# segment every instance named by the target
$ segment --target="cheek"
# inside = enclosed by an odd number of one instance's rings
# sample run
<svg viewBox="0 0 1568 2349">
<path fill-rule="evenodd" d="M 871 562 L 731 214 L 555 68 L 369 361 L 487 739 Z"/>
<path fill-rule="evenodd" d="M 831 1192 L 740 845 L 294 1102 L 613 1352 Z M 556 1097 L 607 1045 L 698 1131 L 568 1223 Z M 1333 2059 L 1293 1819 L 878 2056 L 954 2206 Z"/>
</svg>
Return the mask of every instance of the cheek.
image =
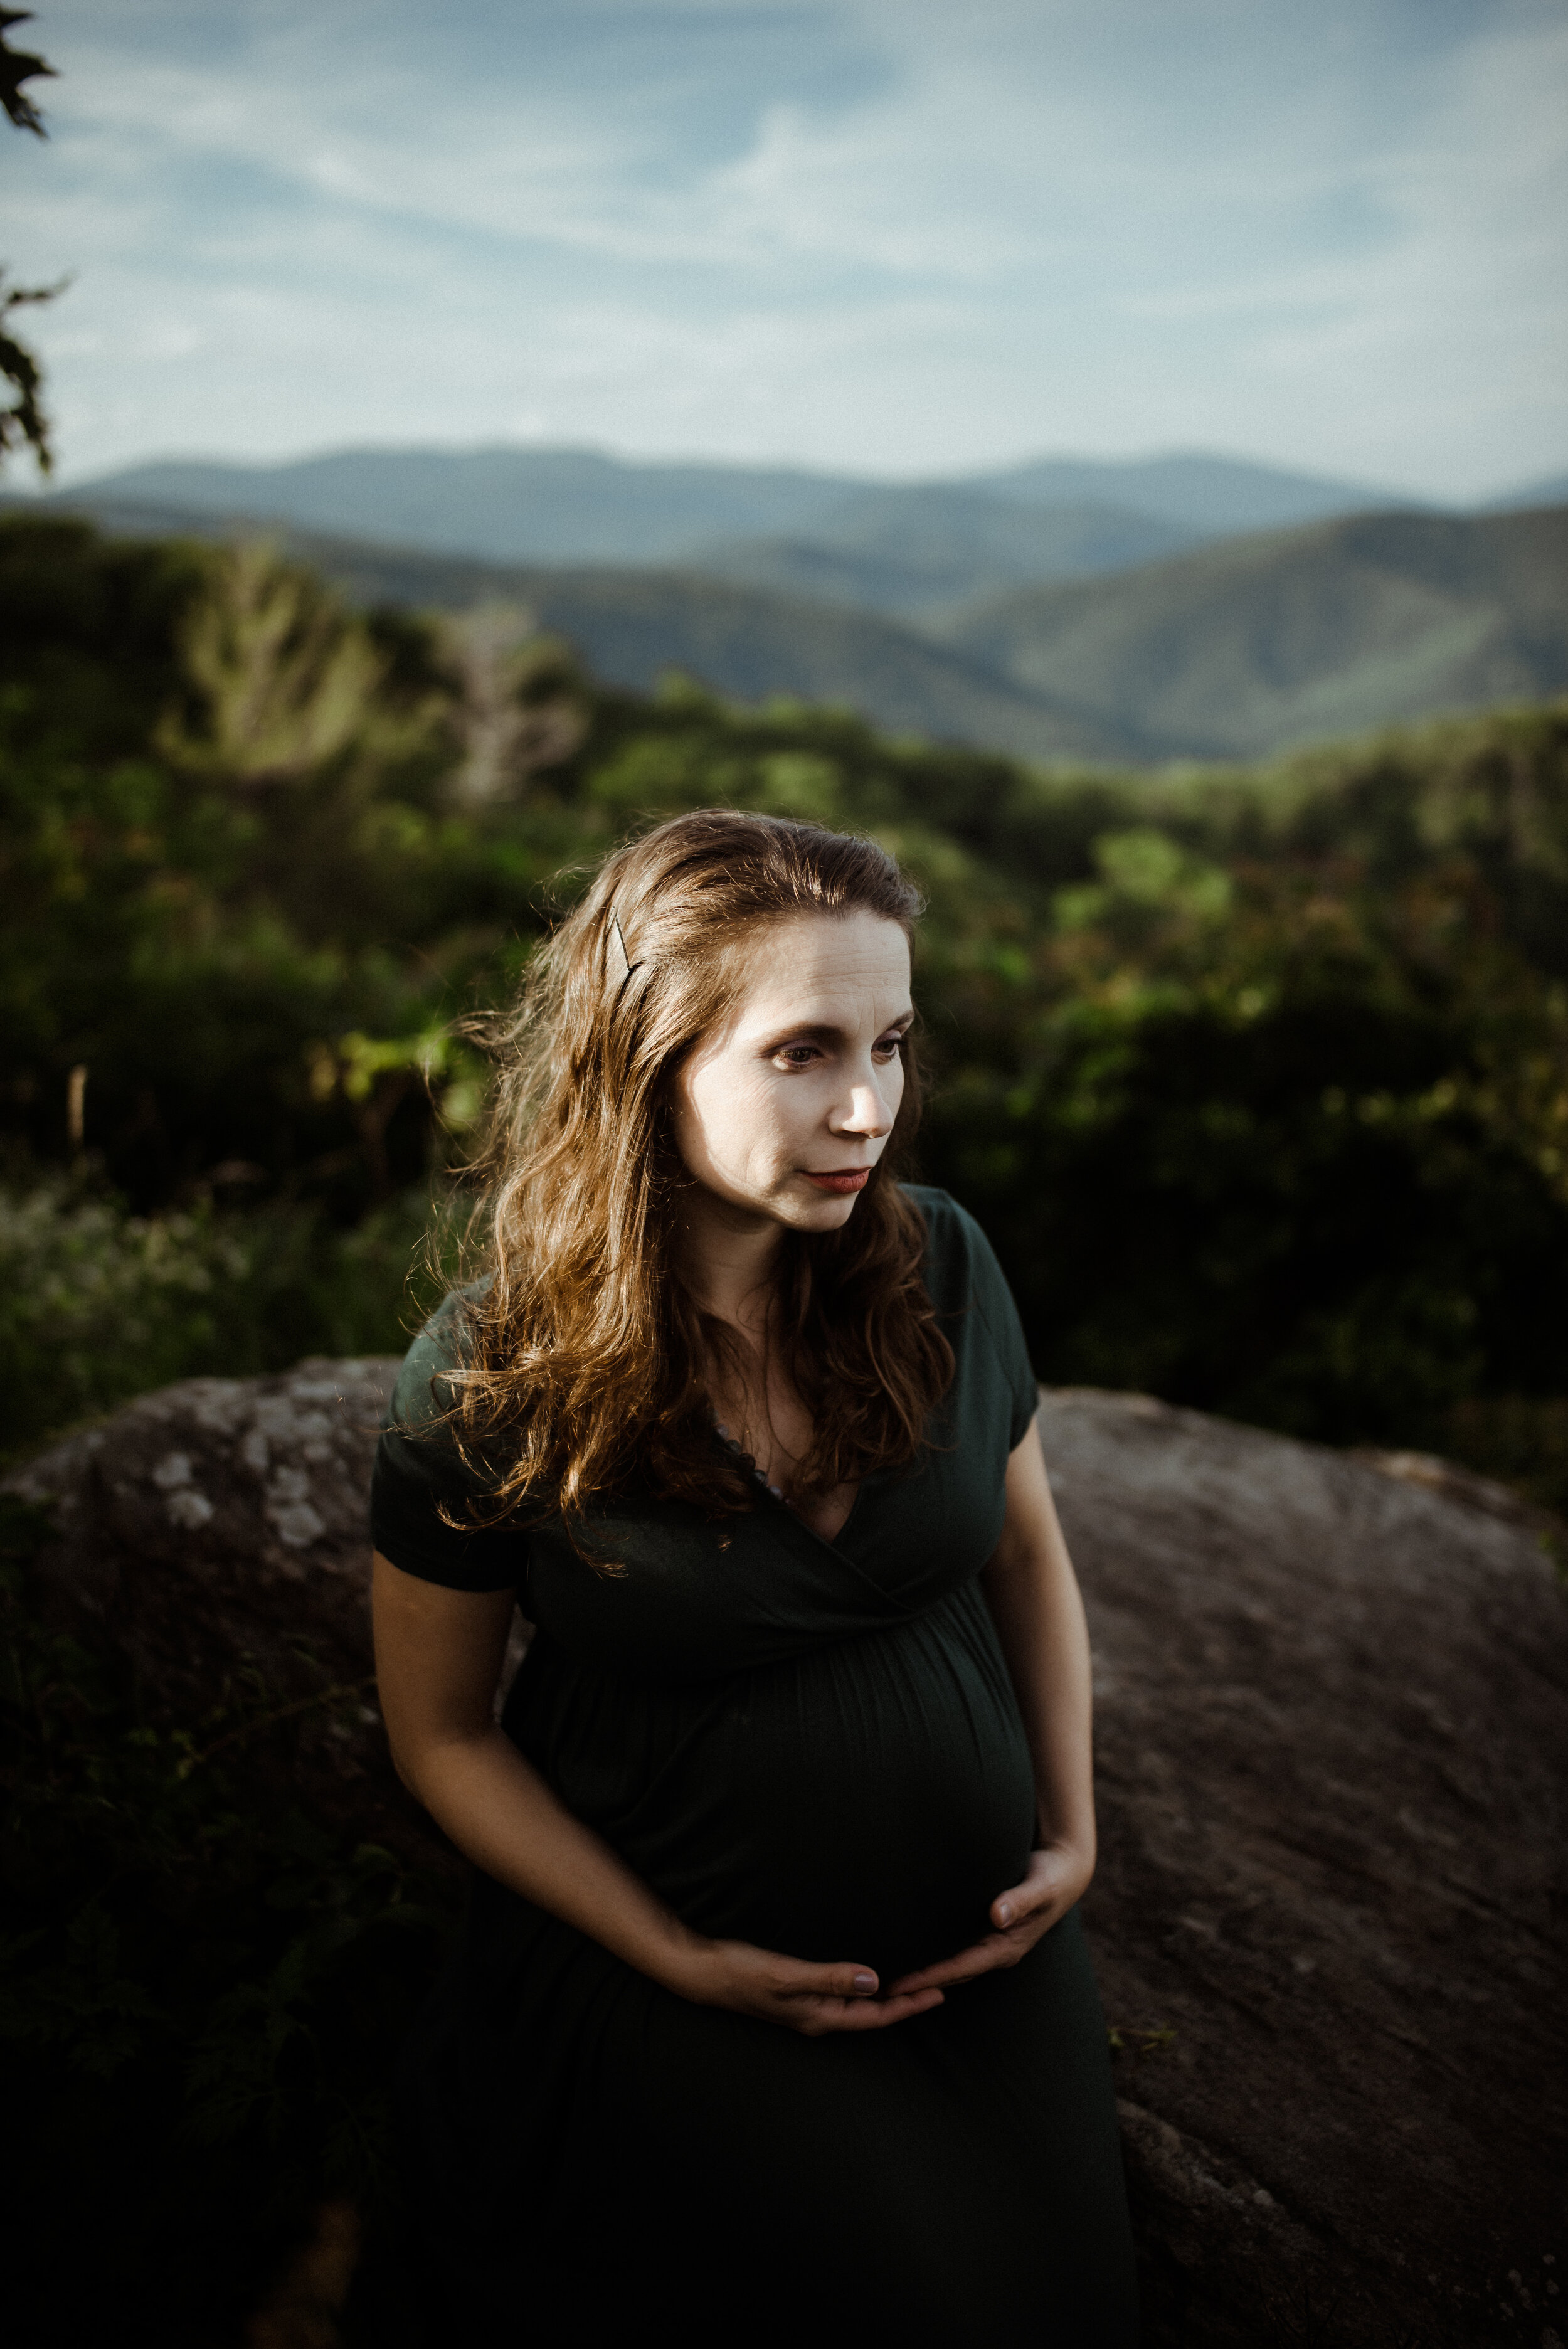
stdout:
<svg viewBox="0 0 1568 2349">
<path fill-rule="evenodd" d="M 684 1154 L 689 1163 L 694 1154 L 716 1169 L 734 1176 L 763 1171 L 788 1143 L 789 1121 L 773 1087 L 750 1070 L 738 1071 L 717 1061 L 695 1072 L 682 1091 L 682 1114 L 679 1123 Z"/>
<path fill-rule="evenodd" d="M 802 1103 L 798 1094 L 755 1077 L 748 1086 L 736 1088 L 732 1095 L 729 1114 L 737 1163 L 748 1166 L 758 1177 L 765 1176 L 778 1160 L 789 1156 L 800 1126 Z"/>
</svg>

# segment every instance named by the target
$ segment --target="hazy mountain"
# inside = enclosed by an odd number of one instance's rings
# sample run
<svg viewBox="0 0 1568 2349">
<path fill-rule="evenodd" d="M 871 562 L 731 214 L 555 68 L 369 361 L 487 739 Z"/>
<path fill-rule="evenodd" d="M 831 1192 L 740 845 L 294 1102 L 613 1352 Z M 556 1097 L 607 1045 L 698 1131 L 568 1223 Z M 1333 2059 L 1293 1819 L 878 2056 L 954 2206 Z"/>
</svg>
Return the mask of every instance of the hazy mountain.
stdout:
<svg viewBox="0 0 1568 2349">
<path fill-rule="evenodd" d="M 499 448 L 459 452 L 426 449 L 352 450 L 279 465 L 235 465 L 172 460 L 139 465 L 83 484 L 72 496 L 118 499 L 201 512 L 271 518 L 308 529 L 507 562 L 705 563 L 722 545 L 728 576 L 742 559 L 737 542 L 769 541 L 746 574 L 758 584 L 802 587 L 813 574 L 814 548 L 854 558 L 834 592 L 851 594 L 861 561 L 879 607 L 914 611 L 968 594 L 1153 559 L 1200 537 L 1305 521 L 1391 501 L 1367 490 L 1212 457 L 1181 456 L 1107 465 L 1054 459 L 974 481 L 887 483 L 798 470 L 633 462 L 578 450 Z M 1052 526 L 1041 516 L 1065 509 L 1081 518 Z M 812 591 L 839 574 L 826 564 Z"/>
<path fill-rule="evenodd" d="M 708 574 L 913 618 L 932 616 L 1016 585 L 1122 570 L 1201 543 L 1201 534 L 1126 509 L 1100 504 L 1032 511 L 973 490 L 933 484 L 923 489 L 870 492 L 847 499 L 823 517 L 810 538 L 754 538 L 697 546 L 689 559 Z"/>
<path fill-rule="evenodd" d="M 1489 512 L 1518 512 L 1556 506 L 1568 502 L 1568 473 L 1562 473 L 1544 480 L 1532 482 L 1488 501 L 1483 510 Z"/>
<path fill-rule="evenodd" d="M 1101 502 L 1129 508 L 1195 533 L 1215 536 L 1290 526 L 1368 510 L 1419 509 L 1419 502 L 1401 499 L 1374 486 L 1290 471 L 1200 451 L 1103 462 L 1051 457 L 975 478 L 969 485 L 1016 502 L 1047 508 Z"/>
<path fill-rule="evenodd" d="M 199 512 L 280 520 L 302 528 L 501 561 L 656 563 L 678 560 L 702 539 L 807 530 L 861 483 L 850 478 L 702 464 L 637 464 L 583 450 L 495 448 L 465 452 L 415 448 L 351 450 L 284 464 L 250 466 L 172 460 L 139 465 L 88 483 L 71 492 L 73 499 L 116 499 Z"/>
<path fill-rule="evenodd" d="M 1251 758 L 1302 742 L 1448 711 L 1546 698 L 1568 690 L 1568 507 L 1551 511 L 1466 519 L 1398 513 L 1366 516 L 1223 543 L 1172 561 L 1080 585 L 1026 589 L 972 610 L 950 626 L 948 640 L 1028 690 L 1058 699 L 1085 718 L 1197 757 Z"/>
</svg>

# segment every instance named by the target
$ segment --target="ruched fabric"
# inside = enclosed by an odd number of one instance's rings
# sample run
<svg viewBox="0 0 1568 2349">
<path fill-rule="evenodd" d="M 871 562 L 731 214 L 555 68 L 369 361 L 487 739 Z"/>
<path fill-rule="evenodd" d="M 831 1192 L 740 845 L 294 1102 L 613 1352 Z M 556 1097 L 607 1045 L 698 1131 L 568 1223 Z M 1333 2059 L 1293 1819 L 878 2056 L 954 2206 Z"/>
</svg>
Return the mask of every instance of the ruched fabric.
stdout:
<svg viewBox="0 0 1568 2349">
<path fill-rule="evenodd" d="M 952 1990 L 942 2007 L 882 2032 L 812 2038 L 681 2000 L 488 1878 L 475 1876 L 465 1935 L 407 2054 L 402 2091 L 408 2194 L 441 2344 L 585 2344 L 625 2341 L 997 2344 L 1133 2349 L 1138 2322 L 1104 2023 L 1075 1911 L 1015 1967 Z M 979 1227 L 942 1192 L 913 1191 L 928 1226 L 925 1278 L 954 1350 L 957 1372 L 913 1470 L 867 1479 L 832 1544 L 760 1488 L 753 1514 L 717 1527 L 692 1511 L 633 1497 L 593 1520 L 593 1547 L 622 1569 L 598 1573 L 554 1526 L 464 1533 L 445 1521 L 471 1488 L 435 1419 L 460 1338 L 460 1299 L 449 1299 L 409 1351 L 377 1460 L 372 1512 L 377 1546 L 399 1568 L 459 1588 L 514 1588 L 537 1633 L 507 1703 L 504 1728 L 562 1797 L 695 1929 L 814 1959 L 866 1962 L 886 1981 L 980 1938 L 993 1898 L 1023 1876 L 1034 1828 L 1030 1756 L 979 1575 L 1001 1532 L 1006 1457 L 1030 1427 L 1037 1396 L 1016 1309 Z"/>
</svg>

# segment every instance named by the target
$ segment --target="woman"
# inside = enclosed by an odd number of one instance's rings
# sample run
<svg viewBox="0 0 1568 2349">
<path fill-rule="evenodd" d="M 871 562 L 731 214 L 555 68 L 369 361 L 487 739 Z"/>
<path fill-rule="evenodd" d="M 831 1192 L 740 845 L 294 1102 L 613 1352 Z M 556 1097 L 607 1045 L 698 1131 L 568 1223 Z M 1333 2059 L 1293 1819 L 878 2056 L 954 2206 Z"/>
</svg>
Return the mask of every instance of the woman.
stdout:
<svg viewBox="0 0 1568 2349">
<path fill-rule="evenodd" d="M 374 1501 L 376 1650 L 385 1717 L 401 1775 L 477 1869 L 465 1940 L 411 2051 L 406 2085 L 411 2209 L 424 2242 L 438 2343 L 1025 2343 L 1130 2349 L 1137 2324 L 1106 2037 L 1075 1911 L 1094 1867 L 1088 1640 L 1035 1433 L 1036 1392 L 1015 1307 L 978 1226 L 943 1193 L 899 1185 L 889 1156 L 915 1122 L 909 948 L 917 896 L 875 844 L 767 818 L 711 812 L 675 819 L 614 855 L 540 957 L 505 1049 L 492 1150 L 487 1277 L 445 1303 L 407 1356 L 378 1457 Z M 497 1725 L 492 1713 L 515 1599 L 538 1629 Z"/>
</svg>

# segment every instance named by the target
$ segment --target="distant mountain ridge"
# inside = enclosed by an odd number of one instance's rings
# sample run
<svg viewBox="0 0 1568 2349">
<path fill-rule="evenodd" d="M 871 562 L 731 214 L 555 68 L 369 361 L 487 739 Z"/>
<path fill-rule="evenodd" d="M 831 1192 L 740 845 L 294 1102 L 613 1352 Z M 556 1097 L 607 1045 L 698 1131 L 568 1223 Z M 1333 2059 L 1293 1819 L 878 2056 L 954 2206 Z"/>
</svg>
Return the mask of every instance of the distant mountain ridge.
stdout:
<svg viewBox="0 0 1568 2349">
<path fill-rule="evenodd" d="M 1243 462 L 1206 452 L 1190 451 L 1141 459 L 1109 460 L 1046 458 L 985 476 L 975 483 L 996 496 L 1040 509 L 1095 502 L 1131 509 L 1197 536 L 1212 537 L 1292 526 L 1367 510 L 1421 509 L 1422 503 L 1379 487 Z"/>
<path fill-rule="evenodd" d="M 82 485 L 69 493 L 76 500 L 108 496 L 199 512 L 283 521 L 294 527 L 501 562 L 659 564 L 677 560 L 702 539 L 809 529 L 860 482 L 791 470 L 632 464 L 591 450 L 502 448 L 457 451 L 414 448 L 349 450 L 278 465 L 254 466 L 170 460 L 139 465 Z"/>
<path fill-rule="evenodd" d="M 1558 505 L 1568 502 L 1568 471 L 1530 483 L 1486 502 L 1480 510 L 1485 512 L 1510 512 Z"/>
<path fill-rule="evenodd" d="M 354 449 L 282 464 L 250 466 L 172 460 L 139 465 L 77 486 L 72 502 L 109 498 L 201 512 L 276 520 L 296 528 L 503 563 L 690 564 L 789 592 L 827 593 L 896 615 L 918 612 L 1025 584 L 1132 566 L 1216 535 L 1299 523 L 1401 501 L 1373 489 L 1194 453 L 1118 463 L 1057 459 L 960 480 L 896 482 L 798 469 L 629 461 L 589 450 L 503 447 L 466 450 Z"/>
<path fill-rule="evenodd" d="M 1202 534 L 1126 508 L 1090 503 L 1028 510 L 971 489 L 931 487 L 915 497 L 865 493 L 846 500 L 823 518 L 812 538 L 754 538 L 699 544 L 688 558 L 706 573 L 747 585 L 832 600 L 900 617 L 928 620 L 1006 587 L 1117 572 L 1206 543 Z"/>
</svg>

